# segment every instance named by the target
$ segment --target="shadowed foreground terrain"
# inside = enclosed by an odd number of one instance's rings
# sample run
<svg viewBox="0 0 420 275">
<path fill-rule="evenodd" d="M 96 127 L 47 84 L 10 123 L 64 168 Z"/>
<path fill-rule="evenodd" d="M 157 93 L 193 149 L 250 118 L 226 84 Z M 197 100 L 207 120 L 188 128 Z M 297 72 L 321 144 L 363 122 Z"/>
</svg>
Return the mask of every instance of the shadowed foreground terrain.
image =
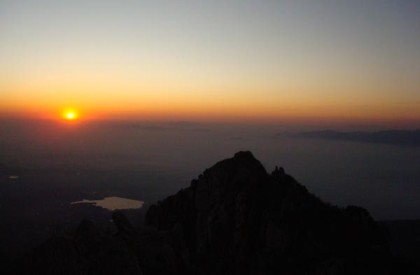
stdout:
<svg viewBox="0 0 420 275">
<path fill-rule="evenodd" d="M 417 274 L 416 266 L 395 258 L 389 250 L 387 235 L 380 225 L 376 223 L 365 209 L 353 205 L 342 209 L 326 204 L 306 190 L 281 168 L 276 168 L 270 175 L 250 152 L 238 152 L 234 157 L 219 162 L 192 181 L 190 186 L 150 207 L 146 214 L 144 225 L 139 228 L 133 227 L 121 212 L 114 212 L 112 217 L 118 231 L 103 230 L 90 221 L 83 221 L 77 229 L 64 235 L 52 238 L 16 263 L 15 272 L 22 274 L 219 274 Z"/>
</svg>

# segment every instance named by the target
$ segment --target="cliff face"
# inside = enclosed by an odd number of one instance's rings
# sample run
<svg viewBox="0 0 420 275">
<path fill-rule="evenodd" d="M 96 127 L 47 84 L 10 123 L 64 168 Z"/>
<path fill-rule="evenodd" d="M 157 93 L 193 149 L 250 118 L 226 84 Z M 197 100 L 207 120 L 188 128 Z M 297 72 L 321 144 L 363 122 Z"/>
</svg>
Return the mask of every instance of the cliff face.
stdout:
<svg viewBox="0 0 420 275">
<path fill-rule="evenodd" d="M 187 259 L 203 274 L 275 274 L 282 272 L 288 274 L 315 274 L 342 270 L 356 272 L 363 270 L 377 272 L 384 267 L 374 263 L 386 254 L 386 243 L 380 230 L 366 210 L 355 206 L 342 209 L 327 205 L 311 194 L 303 186 L 299 184 L 281 168 L 277 168 L 272 174 L 268 174 L 258 160 L 249 152 L 239 152 L 232 158 L 221 161 L 206 171 L 187 188 L 151 207 L 147 213 L 145 223 L 162 231 L 172 232 L 174 243 L 183 244 L 176 249 Z"/>
<path fill-rule="evenodd" d="M 134 228 L 120 212 L 113 213 L 113 219 L 118 231 L 113 235 L 99 230 L 89 223 L 82 223 L 76 233 L 67 235 L 65 239 L 54 239 L 35 251 L 25 262 L 24 269 L 33 273 L 53 274 L 57 268 L 64 274 L 90 274 L 94 273 L 155 275 L 162 274 L 242 274 L 403 274 L 402 269 L 397 269 L 393 259 L 388 252 L 386 240 L 382 231 L 366 210 L 353 206 L 342 209 L 326 204 L 313 195 L 278 167 L 269 175 L 259 161 L 249 152 L 239 152 L 232 158 L 221 161 L 205 171 L 187 188 L 149 208 L 145 220 L 145 227 Z M 79 266 L 80 272 L 72 272 L 75 266 Z"/>
</svg>

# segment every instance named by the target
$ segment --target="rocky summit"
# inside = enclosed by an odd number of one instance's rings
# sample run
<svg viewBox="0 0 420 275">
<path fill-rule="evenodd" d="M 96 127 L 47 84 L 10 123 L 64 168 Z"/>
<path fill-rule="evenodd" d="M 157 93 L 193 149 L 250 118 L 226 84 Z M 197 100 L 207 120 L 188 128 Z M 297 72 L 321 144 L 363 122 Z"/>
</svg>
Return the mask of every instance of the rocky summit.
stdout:
<svg viewBox="0 0 420 275">
<path fill-rule="evenodd" d="M 278 166 L 270 175 L 251 152 L 238 152 L 231 158 L 223 160 L 206 170 L 186 188 L 150 207 L 146 214 L 144 225 L 136 228 L 118 211 L 112 215 L 117 229 L 116 233 L 102 231 L 86 220 L 74 232 L 52 239 L 21 260 L 25 264 L 19 264 L 18 273 L 61 274 L 143 274 L 147 275 L 170 274 L 242 274 L 409 274 L 410 270 L 392 256 L 388 249 L 386 234 L 365 209 L 353 205 L 343 209 L 324 203 Z"/>
<path fill-rule="evenodd" d="M 366 210 L 353 206 L 342 209 L 328 205 L 307 191 L 305 187 L 298 183 L 281 168 L 277 168 L 269 175 L 259 161 L 249 152 L 239 152 L 232 158 L 221 161 L 203 173 L 197 180 L 193 180 L 190 187 L 183 190 L 150 208 L 146 216 L 146 225 L 171 233 L 181 246 L 175 248 L 181 255 L 180 259 L 189 259 L 182 265 L 189 266 L 191 261 L 198 274 L 349 274 L 359 274 L 363 271 L 371 273 L 382 272 L 383 266 L 375 261 L 385 259 L 387 251 L 386 242 L 380 229 L 372 219 Z"/>
</svg>

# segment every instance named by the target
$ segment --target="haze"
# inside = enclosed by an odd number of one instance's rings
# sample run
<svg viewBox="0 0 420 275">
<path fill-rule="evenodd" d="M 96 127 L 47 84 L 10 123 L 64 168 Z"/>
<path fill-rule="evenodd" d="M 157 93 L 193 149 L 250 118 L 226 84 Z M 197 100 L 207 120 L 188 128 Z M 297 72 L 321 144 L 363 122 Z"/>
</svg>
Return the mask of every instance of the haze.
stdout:
<svg viewBox="0 0 420 275">
<path fill-rule="evenodd" d="M 251 125 L 179 122 L 95 122 L 80 124 L 64 125 L 60 122 L 16 120 L 10 121 L 3 120 L 0 129 L 0 173 L 6 176 L 20 176 L 3 180 L 2 198 L 5 213 L 13 212 L 10 206 L 20 201 L 20 214 L 42 208 L 33 204 L 42 201 L 42 205 L 50 205 L 52 200 L 58 204 L 45 209 L 54 209 L 63 215 L 71 202 L 117 196 L 144 201 L 148 205 L 185 187 L 208 167 L 240 150 L 251 150 L 262 162 L 270 173 L 276 166 L 283 166 L 286 171 L 324 200 L 342 206 L 354 204 L 366 207 L 376 219 L 390 219 L 419 218 L 420 204 L 420 192 L 418 182 L 420 178 L 420 147 L 412 147 L 393 145 L 300 138 L 282 134 L 298 131 L 288 125 Z M 52 215 L 44 215 L 51 219 Z"/>
</svg>

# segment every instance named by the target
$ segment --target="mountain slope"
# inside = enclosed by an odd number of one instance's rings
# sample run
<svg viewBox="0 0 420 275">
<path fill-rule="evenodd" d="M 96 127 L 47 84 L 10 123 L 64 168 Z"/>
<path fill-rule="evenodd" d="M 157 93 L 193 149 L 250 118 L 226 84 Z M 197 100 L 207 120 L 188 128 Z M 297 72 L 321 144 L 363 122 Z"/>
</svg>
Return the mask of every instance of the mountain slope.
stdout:
<svg viewBox="0 0 420 275">
<path fill-rule="evenodd" d="M 387 239 L 382 229 L 363 208 L 352 206 L 342 209 L 326 204 L 310 193 L 281 168 L 276 168 L 270 175 L 250 152 L 238 152 L 234 157 L 218 162 L 193 181 L 190 186 L 150 207 L 146 214 L 145 225 L 139 228 L 133 227 L 121 212 L 113 212 L 113 218 L 116 229 L 115 233 L 99 229 L 89 222 L 83 222 L 75 232 L 69 232 L 65 236 L 53 238 L 20 261 L 18 274 L 72 274 L 140 274 L 151 275 L 200 274 L 204 275 L 217 274 L 339 274 L 417 274 L 413 266 L 397 261 L 389 252 Z"/>
<path fill-rule="evenodd" d="M 238 152 L 233 158 L 222 161 L 207 170 L 187 188 L 151 207 L 146 216 L 146 224 L 165 231 L 177 231 L 184 238 L 188 253 L 193 261 L 204 274 L 266 274 L 282 272 L 288 274 L 322 273 L 332 269 L 354 270 L 369 270 L 374 273 L 383 267 L 374 261 L 385 256 L 387 252 L 385 239 L 380 229 L 364 209 L 352 206 L 342 210 L 324 203 L 314 196 L 281 169 L 277 168 L 271 175 L 267 174 L 263 166 L 253 156 L 250 152 Z"/>
</svg>

